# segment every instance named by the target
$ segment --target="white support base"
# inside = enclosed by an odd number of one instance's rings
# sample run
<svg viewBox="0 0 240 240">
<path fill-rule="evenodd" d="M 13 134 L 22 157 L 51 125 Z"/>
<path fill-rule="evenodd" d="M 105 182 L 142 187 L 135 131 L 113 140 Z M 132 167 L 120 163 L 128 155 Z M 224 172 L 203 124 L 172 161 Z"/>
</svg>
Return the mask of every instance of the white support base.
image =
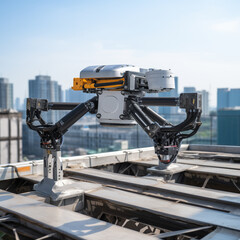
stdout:
<svg viewBox="0 0 240 240">
<path fill-rule="evenodd" d="M 189 165 L 180 164 L 174 163 L 170 163 L 172 164 L 168 165 L 164 168 L 159 168 L 159 166 L 148 168 L 147 171 L 152 174 L 157 175 L 162 175 L 160 176 L 167 175 L 173 175 L 187 170 L 188 168 L 189 170 Z"/>
<path fill-rule="evenodd" d="M 52 201 L 57 201 L 74 197 L 79 196 L 84 194 L 84 192 L 77 182 L 75 182 L 69 179 L 60 180 L 58 181 L 54 181 L 53 179 L 45 178 L 39 183 L 34 185 L 33 189 L 47 197 L 50 197 Z"/>
</svg>

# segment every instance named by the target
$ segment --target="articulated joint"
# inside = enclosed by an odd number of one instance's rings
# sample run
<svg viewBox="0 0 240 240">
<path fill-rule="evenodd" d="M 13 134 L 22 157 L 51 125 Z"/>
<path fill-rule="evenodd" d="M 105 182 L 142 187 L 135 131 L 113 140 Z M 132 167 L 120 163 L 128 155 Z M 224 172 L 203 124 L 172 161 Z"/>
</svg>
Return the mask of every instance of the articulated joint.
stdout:
<svg viewBox="0 0 240 240">
<path fill-rule="evenodd" d="M 92 102 L 86 102 L 85 104 L 86 108 L 90 111 L 94 109 L 95 108 L 95 104 Z"/>
</svg>

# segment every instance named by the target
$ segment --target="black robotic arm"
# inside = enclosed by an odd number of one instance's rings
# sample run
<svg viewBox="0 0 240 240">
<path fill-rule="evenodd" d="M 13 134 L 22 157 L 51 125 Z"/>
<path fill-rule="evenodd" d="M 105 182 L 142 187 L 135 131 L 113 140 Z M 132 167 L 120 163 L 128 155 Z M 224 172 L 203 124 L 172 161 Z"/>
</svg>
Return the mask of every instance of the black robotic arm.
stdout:
<svg viewBox="0 0 240 240">
<path fill-rule="evenodd" d="M 201 113 L 201 96 L 197 93 L 191 93 L 189 94 L 181 94 L 179 98 L 156 98 L 128 99 L 127 105 L 128 107 L 128 112 L 136 121 L 143 129 L 154 142 L 155 152 L 162 163 L 168 164 L 175 161 L 177 155 L 182 141 L 184 139 L 193 136 L 198 130 L 201 125 L 200 119 Z M 186 119 L 181 123 L 175 126 L 159 115 L 150 108 L 144 105 L 145 104 L 155 106 L 178 106 L 186 109 Z M 184 134 L 182 133 L 186 131 L 191 131 Z"/>
<path fill-rule="evenodd" d="M 48 101 L 44 99 L 35 99 L 27 98 L 27 114 L 26 122 L 30 129 L 37 131 L 41 139 L 41 148 L 46 149 L 52 149 L 59 150 L 62 142 L 62 137 L 74 123 L 84 116 L 86 113 L 90 112 L 94 113 L 97 108 L 98 101 L 97 97 L 93 97 L 93 98 L 84 103 L 80 103 L 76 104 L 72 103 L 48 103 Z M 54 124 L 48 124 L 42 119 L 41 115 L 41 111 L 47 111 L 51 109 L 52 110 L 72 110 L 58 121 Z M 37 121 L 38 125 L 35 125 Z"/>
<path fill-rule="evenodd" d="M 168 164 L 175 160 L 179 150 L 182 140 L 192 136 L 197 132 L 201 124 L 200 120 L 201 112 L 201 95 L 197 93 L 190 93 L 188 94 L 181 94 L 179 98 L 149 98 L 128 96 L 126 100 L 126 113 L 129 117 L 133 117 L 136 121 L 153 141 L 154 143 L 155 151 L 161 163 Z M 41 139 L 41 147 L 44 149 L 53 149 L 59 151 L 62 141 L 62 137 L 72 125 L 87 113 L 87 112 L 96 113 L 98 108 L 98 96 L 96 96 L 84 103 L 48 103 L 48 101 L 44 99 L 34 99 L 28 98 L 27 103 L 27 117 L 26 121 L 28 125 L 32 130 L 37 131 Z M 181 123 L 175 126 L 147 106 L 177 106 L 186 109 L 186 119 Z M 48 124 L 41 118 L 41 111 L 47 111 L 50 110 L 72 110 L 55 124 Z M 182 133 L 187 131 L 187 133 Z"/>
</svg>

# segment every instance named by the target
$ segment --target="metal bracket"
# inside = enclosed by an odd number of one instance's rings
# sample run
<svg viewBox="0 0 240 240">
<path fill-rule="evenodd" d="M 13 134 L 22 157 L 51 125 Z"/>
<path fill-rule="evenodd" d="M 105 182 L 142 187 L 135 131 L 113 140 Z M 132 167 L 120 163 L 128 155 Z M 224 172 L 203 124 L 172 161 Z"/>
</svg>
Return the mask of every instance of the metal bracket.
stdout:
<svg viewBox="0 0 240 240">
<path fill-rule="evenodd" d="M 62 180 L 63 178 L 63 171 L 61 155 L 61 151 L 59 150 L 53 150 L 45 149 L 44 158 L 44 178 L 47 178 L 52 179 L 55 181 Z"/>
</svg>

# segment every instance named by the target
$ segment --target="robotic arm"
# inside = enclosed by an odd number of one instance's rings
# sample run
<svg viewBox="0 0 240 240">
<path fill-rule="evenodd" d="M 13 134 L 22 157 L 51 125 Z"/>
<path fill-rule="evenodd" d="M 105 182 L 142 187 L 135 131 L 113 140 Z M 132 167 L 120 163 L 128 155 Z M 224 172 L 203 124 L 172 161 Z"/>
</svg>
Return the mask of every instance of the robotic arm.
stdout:
<svg viewBox="0 0 240 240">
<path fill-rule="evenodd" d="M 175 160 L 179 150 L 182 140 L 189 137 L 193 136 L 198 130 L 201 125 L 200 119 L 201 113 L 201 108 L 195 104 L 190 103 L 199 101 L 200 96 L 196 93 L 197 94 L 181 94 L 179 99 L 155 98 L 142 98 L 139 105 L 135 100 L 129 100 L 128 104 L 128 108 L 129 112 L 136 121 L 143 129 L 147 133 L 149 137 L 153 139 L 155 150 L 160 162 L 167 164 L 171 163 Z M 175 126 L 159 115 L 150 108 L 145 105 L 161 105 L 161 100 L 163 104 L 174 104 L 186 109 L 187 116 L 185 120 L 181 123 Z M 182 132 L 190 130 L 192 132 L 185 134 Z"/>
<path fill-rule="evenodd" d="M 94 112 L 97 107 L 97 97 L 94 97 L 88 101 L 84 103 L 79 104 L 69 103 L 71 104 L 65 103 L 48 103 L 48 101 L 44 99 L 35 99 L 27 98 L 27 117 L 26 122 L 30 129 L 37 131 L 41 139 L 41 148 L 46 149 L 52 149 L 59 150 L 62 143 L 62 137 L 72 125 L 87 113 L 90 112 Z M 41 115 L 41 111 L 46 111 L 51 110 L 73 110 L 70 112 L 57 122 L 54 124 L 48 124 L 42 119 Z M 34 124 L 38 122 L 39 125 Z"/>
<path fill-rule="evenodd" d="M 144 97 L 145 92 L 150 93 L 169 91 L 174 88 L 174 80 L 170 71 L 162 70 L 145 70 L 139 69 L 131 65 L 102 65 L 88 67 L 82 70 L 80 74 L 80 78 L 74 78 L 74 85 L 72 89 L 78 91 L 83 91 L 87 93 L 96 93 L 96 96 L 84 103 L 51 103 L 44 99 L 27 99 L 27 117 L 26 121 L 28 125 L 32 130 L 37 131 L 41 139 L 41 148 L 51 150 L 59 151 L 62 143 L 62 137 L 72 125 L 88 112 L 95 114 L 101 125 L 114 126 L 122 126 L 139 124 L 147 134 L 154 142 L 155 151 L 161 163 L 169 164 L 175 161 L 182 140 L 192 136 L 197 132 L 201 124 L 200 120 L 201 112 L 201 94 L 197 93 L 182 93 L 179 98 L 156 98 Z M 186 109 L 186 119 L 181 123 L 175 126 L 159 115 L 147 106 L 177 106 Z M 72 110 L 55 124 L 48 124 L 41 118 L 41 112 L 51 110 Z"/>
</svg>

